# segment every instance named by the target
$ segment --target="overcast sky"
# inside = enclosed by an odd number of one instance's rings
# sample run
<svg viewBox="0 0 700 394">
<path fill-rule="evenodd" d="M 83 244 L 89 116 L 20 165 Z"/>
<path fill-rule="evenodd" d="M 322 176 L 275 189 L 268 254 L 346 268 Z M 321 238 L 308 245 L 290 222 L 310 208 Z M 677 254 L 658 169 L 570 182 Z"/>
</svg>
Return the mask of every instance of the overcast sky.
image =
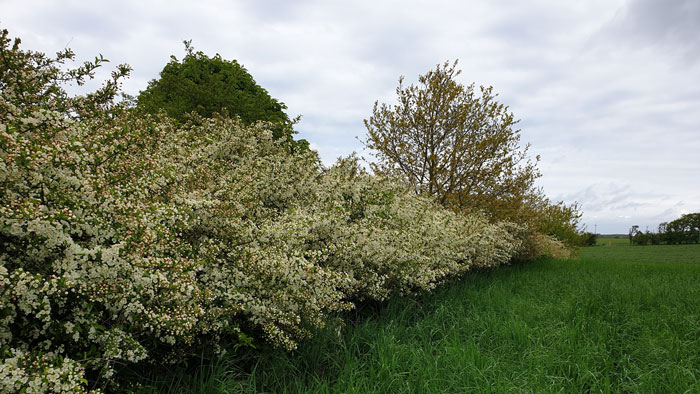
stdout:
<svg viewBox="0 0 700 394">
<path fill-rule="evenodd" d="M 195 49 L 239 61 L 272 96 L 287 104 L 289 116 L 303 115 L 298 129 L 327 164 L 354 151 L 366 156 L 361 141 L 366 133 L 362 120 L 370 116 L 374 101 L 393 103 L 399 76 L 405 75 L 407 84 L 445 60 L 459 59 L 463 84 L 491 85 L 519 119 L 523 142 L 530 142 L 532 155 L 542 155 L 540 184 L 551 199 L 581 203 L 587 228 L 602 233 L 626 233 L 632 224 L 655 231 L 658 224 L 691 212 L 700 212 L 700 0 L 664 0 L 390 1 L 177 1 L 62 1 L 0 0 L 0 26 L 22 38 L 25 48 L 51 53 L 70 46 L 82 62 L 102 53 L 113 64 L 102 71 L 107 74 L 118 63 L 128 63 L 135 69 L 124 87 L 127 93 L 136 94 L 161 71 L 171 55 L 184 56 L 183 40 L 192 38 Z"/>
</svg>

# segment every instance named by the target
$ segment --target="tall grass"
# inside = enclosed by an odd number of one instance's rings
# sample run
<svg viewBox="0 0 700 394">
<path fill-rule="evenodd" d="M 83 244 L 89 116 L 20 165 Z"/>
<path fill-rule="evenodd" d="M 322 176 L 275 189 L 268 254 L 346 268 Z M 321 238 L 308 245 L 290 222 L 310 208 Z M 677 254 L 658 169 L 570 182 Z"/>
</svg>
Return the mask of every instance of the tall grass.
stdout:
<svg viewBox="0 0 700 394">
<path fill-rule="evenodd" d="M 281 393 L 346 393 L 583 392 L 700 392 L 700 267 L 700 259 L 700 247 L 677 250 L 684 258 L 664 255 L 665 246 L 625 247 L 621 244 L 616 247 L 597 246 L 583 249 L 578 259 L 567 261 L 549 259 L 468 275 L 461 281 L 425 296 L 400 299 L 356 313 L 347 327 L 328 327 L 291 354 L 266 349 L 248 363 L 232 358 L 219 360 L 210 368 L 200 368 L 197 377 L 185 379 L 175 385 L 160 385 L 163 392 L 232 393 L 236 392 Z M 649 255 L 640 261 L 639 250 Z"/>
</svg>

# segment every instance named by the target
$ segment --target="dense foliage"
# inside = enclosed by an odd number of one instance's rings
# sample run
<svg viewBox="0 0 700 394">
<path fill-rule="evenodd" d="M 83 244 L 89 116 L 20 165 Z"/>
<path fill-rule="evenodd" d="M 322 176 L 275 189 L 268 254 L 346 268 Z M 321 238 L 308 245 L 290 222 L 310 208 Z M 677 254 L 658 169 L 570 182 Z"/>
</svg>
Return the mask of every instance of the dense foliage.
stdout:
<svg viewBox="0 0 700 394">
<path fill-rule="evenodd" d="M 432 196 L 444 206 L 461 213 L 481 212 L 494 222 L 505 220 L 523 225 L 532 231 L 552 236 L 570 246 L 578 245 L 581 239 L 577 226 L 580 215 L 577 204 L 552 203 L 533 183 L 540 175 L 537 165 L 538 156 L 533 163 L 526 154 L 530 145 L 520 146 L 520 130 L 515 128 L 518 121 L 506 106 L 496 101 L 497 96 L 491 87 L 481 87 L 477 90 L 473 84 L 466 86 L 456 80 L 461 71 L 456 69 L 457 61 L 451 64 L 446 62 L 418 77 L 418 85 L 404 86 L 402 76 L 396 91 L 398 104 L 392 105 L 375 103 L 372 116 L 364 122 L 368 132 L 366 146 L 375 151 L 378 161 L 372 165 L 375 172 L 400 179 L 417 194 Z"/>
<path fill-rule="evenodd" d="M 383 300 L 393 295 L 426 291 L 473 268 L 498 266 L 523 253 L 523 228 L 509 223 L 492 223 L 477 215 L 458 215 L 425 198 L 408 194 L 388 180 L 365 173 L 352 156 L 327 169 L 323 167 L 314 151 L 288 149 L 284 139 L 273 136 L 274 125 L 263 122 L 248 124 L 240 119 L 217 115 L 182 124 L 167 117 L 139 113 L 116 101 L 120 79 L 128 75 L 128 66 L 120 66 L 103 88 L 87 96 L 69 97 L 60 84 L 86 79 L 103 59 L 67 71 L 61 63 L 74 57 L 69 50 L 54 58 L 21 49 L 3 30 L 0 45 L 0 288 L 0 392 L 72 392 L 117 387 L 122 370 L 152 364 L 174 363 L 191 354 L 210 350 L 221 351 L 262 341 L 290 350 L 336 312 L 352 308 L 359 299 Z"/>
<path fill-rule="evenodd" d="M 664 244 L 681 244 L 700 243 L 700 213 L 681 214 L 681 217 L 672 221 L 659 224 L 658 233 L 653 233 L 648 231 L 644 232 L 640 231 L 638 226 L 632 226 L 629 231 L 629 235 L 630 243 L 635 245 Z"/>
<path fill-rule="evenodd" d="M 580 235 L 581 242 L 580 243 L 581 246 L 595 246 L 597 243 L 598 238 L 598 234 L 589 232 L 585 232 Z"/>
<path fill-rule="evenodd" d="M 178 123 L 184 122 L 190 114 L 195 113 L 204 118 L 210 118 L 216 113 L 226 113 L 235 117 L 239 117 L 244 124 L 252 124 L 258 121 L 265 121 L 276 124 L 271 128 L 276 139 L 285 138 L 296 146 L 308 147 L 304 140 L 294 142 L 292 138 L 294 132 L 291 126 L 292 122 L 284 111 L 287 107 L 281 102 L 271 97 L 267 91 L 257 84 L 249 72 L 235 60 L 225 60 L 218 54 L 210 58 L 200 51 L 195 52 L 190 41 L 185 41 L 186 54 L 181 61 L 172 55 L 169 63 L 162 69 L 159 79 L 150 80 L 147 88 L 139 94 L 137 101 L 139 110 L 153 114 L 164 111 Z"/>
<path fill-rule="evenodd" d="M 464 86 L 455 80 L 460 73 L 455 63 L 441 65 L 418 78 L 419 84 L 404 87 L 402 76 L 396 91 L 398 104 L 392 106 L 375 102 L 373 113 L 365 122 L 368 131 L 367 146 L 377 152 L 376 172 L 390 174 L 404 180 L 415 189 L 416 193 L 434 196 L 443 204 L 462 210 L 483 210 L 498 220 L 514 217 L 522 200 L 531 192 L 535 178 L 540 176 L 535 164 L 527 159 L 527 147 L 521 150 L 519 146 L 519 130 L 514 128 L 517 121 L 507 107 L 497 102 L 492 88 L 481 87 L 478 93 L 472 85 Z"/>
</svg>

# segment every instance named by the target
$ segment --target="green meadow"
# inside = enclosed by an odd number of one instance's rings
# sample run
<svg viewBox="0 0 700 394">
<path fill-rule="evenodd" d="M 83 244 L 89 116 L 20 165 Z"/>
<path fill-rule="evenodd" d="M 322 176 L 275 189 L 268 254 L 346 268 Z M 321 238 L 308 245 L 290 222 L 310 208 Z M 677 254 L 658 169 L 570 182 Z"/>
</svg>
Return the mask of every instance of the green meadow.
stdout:
<svg viewBox="0 0 700 394">
<path fill-rule="evenodd" d="M 290 353 L 260 349 L 253 356 L 237 355 L 202 364 L 193 371 L 179 371 L 177 379 L 168 377 L 155 385 L 162 392 L 231 393 L 448 393 L 536 392 L 559 393 L 584 392 L 607 393 L 616 392 L 667 393 L 700 392 L 700 245 L 629 246 L 628 239 L 600 239 L 597 246 L 580 249 L 578 258 L 567 261 L 548 259 L 500 268 L 489 272 L 475 272 L 427 296 L 398 298 L 382 305 L 367 305 L 352 315 L 345 326 L 328 327 Z"/>
<path fill-rule="evenodd" d="M 612 261 L 619 261 L 645 263 L 700 263 L 700 244 L 658 245 L 630 246 L 628 238 L 598 238 L 596 247 L 580 249 L 580 254 L 582 259 L 600 259 Z"/>
</svg>

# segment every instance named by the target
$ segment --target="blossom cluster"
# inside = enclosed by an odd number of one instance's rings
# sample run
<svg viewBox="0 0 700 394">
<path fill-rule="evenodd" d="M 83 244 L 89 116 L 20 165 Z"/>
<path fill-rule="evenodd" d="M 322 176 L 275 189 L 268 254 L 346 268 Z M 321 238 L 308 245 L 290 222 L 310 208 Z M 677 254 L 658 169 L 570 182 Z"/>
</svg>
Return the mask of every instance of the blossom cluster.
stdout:
<svg viewBox="0 0 700 394">
<path fill-rule="evenodd" d="M 58 83 L 87 77 L 94 66 L 64 72 L 55 63 L 72 57 L 69 52 L 52 61 L 41 54 L 23 51 L 10 43 L 5 30 L 0 43 L 5 62 L 0 71 L 0 185 L 0 375 L 0 392 L 71 392 L 104 389 L 119 383 L 120 370 L 145 363 L 170 363 L 226 342 L 265 341 L 283 349 L 292 349 L 335 313 L 353 308 L 355 302 L 366 299 L 383 300 L 395 295 L 427 291 L 471 269 L 493 267 L 509 262 L 523 246 L 517 227 L 507 223 L 492 224 L 477 215 L 458 215 L 363 170 L 355 156 L 342 159 L 327 169 L 313 151 L 293 151 L 282 141 L 273 139 L 272 124 L 242 125 L 237 119 L 221 116 L 174 125 L 167 118 L 142 114 L 115 100 L 119 80 L 127 71 L 123 67 L 101 91 L 69 99 Z"/>
</svg>

